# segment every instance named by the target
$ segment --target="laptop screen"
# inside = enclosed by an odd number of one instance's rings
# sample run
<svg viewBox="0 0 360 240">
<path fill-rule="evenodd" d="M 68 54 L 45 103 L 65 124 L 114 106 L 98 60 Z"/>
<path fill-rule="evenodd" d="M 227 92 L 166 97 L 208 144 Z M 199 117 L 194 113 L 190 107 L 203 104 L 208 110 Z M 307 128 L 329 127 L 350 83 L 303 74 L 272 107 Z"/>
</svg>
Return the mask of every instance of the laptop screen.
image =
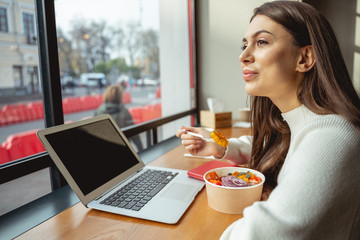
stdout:
<svg viewBox="0 0 360 240">
<path fill-rule="evenodd" d="M 53 133 L 46 134 L 45 137 L 61 160 L 85 196 L 89 193 L 130 168 L 139 163 L 139 161 L 127 145 L 109 119 L 99 121 Z"/>
</svg>

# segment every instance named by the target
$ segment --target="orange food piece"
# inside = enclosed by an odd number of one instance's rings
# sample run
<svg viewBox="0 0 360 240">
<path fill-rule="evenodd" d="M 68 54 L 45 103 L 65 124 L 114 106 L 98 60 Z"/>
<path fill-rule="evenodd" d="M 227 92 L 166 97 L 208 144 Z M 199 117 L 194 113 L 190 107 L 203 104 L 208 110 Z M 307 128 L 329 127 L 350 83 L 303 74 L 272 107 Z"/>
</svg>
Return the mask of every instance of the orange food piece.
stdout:
<svg viewBox="0 0 360 240">
<path fill-rule="evenodd" d="M 229 143 L 227 139 L 225 137 L 221 132 L 217 132 L 213 131 L 210 135 L 213 140 L 218 144 L 221 146 L 226 147 L 227 147 Z"/>
</svg>

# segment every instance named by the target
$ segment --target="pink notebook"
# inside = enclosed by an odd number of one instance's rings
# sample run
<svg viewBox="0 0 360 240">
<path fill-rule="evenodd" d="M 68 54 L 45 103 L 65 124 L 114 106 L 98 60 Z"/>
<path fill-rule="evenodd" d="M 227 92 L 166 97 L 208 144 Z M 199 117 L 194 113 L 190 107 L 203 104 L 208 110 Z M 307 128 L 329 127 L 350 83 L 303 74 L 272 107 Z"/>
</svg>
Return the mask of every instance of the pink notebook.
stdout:
<svg viewBox="0 0 360 240">
<path fill-rule="evenodd" d="M 211 160 L 211 161 L 192 169 L 187 172 L 188 176 L 201 180 L 203 180 L 203 175 L 208 171 L 212 169 L 223 167 L 239 167 L 236 165 L 220 161 L 215 160 Z"/>
</svg>

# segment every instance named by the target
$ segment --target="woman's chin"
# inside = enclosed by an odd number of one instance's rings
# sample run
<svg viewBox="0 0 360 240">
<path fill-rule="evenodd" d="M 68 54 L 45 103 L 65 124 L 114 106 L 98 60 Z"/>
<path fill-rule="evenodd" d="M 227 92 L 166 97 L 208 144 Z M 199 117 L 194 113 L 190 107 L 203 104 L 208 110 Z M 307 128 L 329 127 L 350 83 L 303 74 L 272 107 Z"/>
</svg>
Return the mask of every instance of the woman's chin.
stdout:
<svg viewBox="0 0 360 240">
<path fill-rule="evenodd" d="M 245 87 L 245 91 L 248 95 L 253 96 L 257 96 L 256 91 L 253 91 L 255 90 L 246 86 Z"/>
</svg>

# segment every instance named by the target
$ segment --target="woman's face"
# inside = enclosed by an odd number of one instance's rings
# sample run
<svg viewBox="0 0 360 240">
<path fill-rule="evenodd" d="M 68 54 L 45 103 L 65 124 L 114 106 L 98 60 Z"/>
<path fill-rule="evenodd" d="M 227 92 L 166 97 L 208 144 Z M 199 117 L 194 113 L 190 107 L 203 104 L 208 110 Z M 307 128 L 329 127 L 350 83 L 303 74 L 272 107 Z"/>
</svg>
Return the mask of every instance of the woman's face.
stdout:
<svg viewBox="0 0 360 240">
<path fill-rule="evenodd" d="M 297 92 L 297 88 L 303 77 L 303 75 L 296 70 L 296 66 L 300 59 L 301 54 L 298 47 L 293 44 L 293 38 L 291 34 L 287 32 L 283 26 L 275 22 L 269 18 L 263 15 L 257 15 L 250 24 L 243 40 L 243 51 L 239 58 L 243 71 L 243 77 L 246 83 L 245 90 L 249 95 L 258 96 L 263 96 L 268 97 L 282 110 L 280 105 L 292 104 L 298 105 Z"/>
</svg>

